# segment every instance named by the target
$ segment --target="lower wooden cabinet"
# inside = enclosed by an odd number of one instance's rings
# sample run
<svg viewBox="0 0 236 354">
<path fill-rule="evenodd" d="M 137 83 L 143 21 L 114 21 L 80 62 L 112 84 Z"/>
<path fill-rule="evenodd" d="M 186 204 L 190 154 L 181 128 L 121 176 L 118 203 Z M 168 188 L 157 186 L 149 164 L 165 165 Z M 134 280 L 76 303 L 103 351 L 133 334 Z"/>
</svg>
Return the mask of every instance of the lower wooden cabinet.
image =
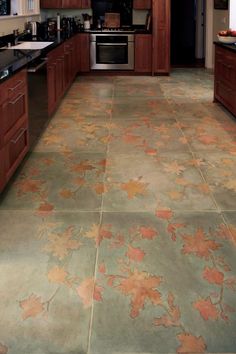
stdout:
<svg viewBox="0 0 236 354">
<path fill-rule="evenodd" d="M 152 70 L 152 35 L 146 34 L 136 34 L 135 37 L 135 72 L 140 73 L 150 73 Z"/>
<path fill-rule="evenodd" d="M 214 99 L 220 102 L 232 113 L 236 116 L 236 52 L 230 50 L 226 48 L 222 47 L 216 45 L 215 52 L 215 66 L 214 95 Z"/>
<path fill-rule="evenodd" d="M 76 35 L 77 46 L 76 44 L 77 52 L 77 56 L 76 54 L 77 60 L 77 72 L 89 72 L 90 70 L 90 38 L 88 33 L 80 33 Z"/>
<path fill-rule="evenodd" d="M 0 85 L 0 161 L 0 193 L 19 165 L 26 154 L 29 148 L 28 116 L 28 98 L 27 75 L 27 71 L 22 70 Z"/>
</svg>

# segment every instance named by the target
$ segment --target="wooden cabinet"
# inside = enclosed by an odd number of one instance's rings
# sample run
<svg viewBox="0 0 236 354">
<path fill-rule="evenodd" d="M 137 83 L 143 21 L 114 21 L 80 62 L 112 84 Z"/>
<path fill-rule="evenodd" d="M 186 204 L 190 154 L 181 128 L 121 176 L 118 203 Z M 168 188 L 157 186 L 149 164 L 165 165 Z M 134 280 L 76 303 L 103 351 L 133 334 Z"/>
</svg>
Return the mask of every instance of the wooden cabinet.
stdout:
<svg viewBox="0 0 236 354">
<path fill-rule="evenodd" d="M 216 45 L 215 52 L 215 69 L 214 92 L 214 99 L 220 102 L 236 116 L 236 52 L 230 51 L 229 49 Z"/>
<path fill-rule="evenodd" d="M 71 84 L 77 72 L 76 59 L 76 37 L 73 37 L 65 42 L 55 49 L 50 52 L 47 56 L 48 63 L 47 64 L 47 74 L 48 96 L 48 113 L 50 117 L 54 112 L 60 101 L 65 92 Z"/>
<path fill-rule="evenodd" d="M 40 3 L 40 7 L 43 8 L 49 8 L 47 9 L 53 8 L 58 9 L 63 8 L 74 9 L 72 8 L 81 9 L 86 9 L 91 8 L 91 0 L 41 0 Z"/>
<path fill-rule="evenodd" d="M 55 9 L 59 8 L 62 8 L 62 0 L 40 0 L 40 7 L 43 8 L 57 8 Z"/>
<path fill-rule="evenodd" d="M 150 9 L 151 9 L 152 1 L 150 0 L 133 0 L 133 9 L 141 10 Z"/>
<path fill-rule="evenodd" d="M 153 73 L 160 74 L 169 74 L 170 70 L 170 0 L 160 0 L 156 1 L 154 0 L 153 3 L 152 13 L 153 31 Z"/>
<path fill-rule="evenodd" d="M 26 70 L 24 70 L 19 72 L 0 85 L 0 171 L 0 191 L 2 190 L 26 154 L 29 148 L 28 123 L 28 99 L 27 76 Z"/>
<path fill-rule="evenodd" d="M 76 54 L 77 60 L 77 72 L 89 72 L 90 70 L 90 47 L 89 34 L 87 33 L 80 33 L 76 36 L 77 46 L 76 44 L 77 50 L 77 56 Z"/>
<path fill-rule="evenodd" d="M 152 35 L 150 34 L 136 34 L 135 37 L 135 72 L 146 73 L 150 73 L 152 70 Z"/>
</svg>

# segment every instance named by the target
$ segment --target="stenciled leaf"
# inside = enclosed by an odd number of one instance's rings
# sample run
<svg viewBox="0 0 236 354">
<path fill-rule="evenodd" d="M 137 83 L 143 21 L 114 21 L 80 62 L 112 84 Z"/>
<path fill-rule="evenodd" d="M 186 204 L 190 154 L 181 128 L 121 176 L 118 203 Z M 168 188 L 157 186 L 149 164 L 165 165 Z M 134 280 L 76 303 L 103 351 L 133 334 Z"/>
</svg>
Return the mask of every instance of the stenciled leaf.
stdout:
<svg viewBox="0 0 236 354">
<path fill-rule="evenodd" d="M 129 182 L 121 184 L 121 189 L 125 191 L 127 194 L 129 199 L 133 199 L 133 198 L 138 196 L 141 195 L 141 196 L 146 194 L 147 193 L 147 189 L 148 183 L 141 182 L 140 180 L 134 180 L 130 179 Z"/>
<path fill-rule="evenodd" d="M 1 343 L 0 344 L 0 354 L 7 354 L 8 352 L 8 347 L 5 345 Z"/>
<path fill-rule="evenodd" d="M 154 323 L 155 326 L 162 326 L 167 327 L 178 326 L 181 324 L 179 323 L 180 317 L 180 311 L 179 307 L 174 304 L 174 295 L 171 293 L 169 293 L 168 296 L 168 304 L 169 308 L 168 309 L 168 313 L 161 316 L 162 317 L 156 318 L 155 318 L 153 323 Z"/>
<path fill-rule="evenodd" d="M 164 171 L 169 173 L 173 173 L 177 175 L 180 175 L 185 169 L 185 167 L 181 165 L 178 164 L 177 161 L 172 161 L 174 162 L 166 163 L 164 165 Z"/>
<path fill-rule="evenodd" d="M 64 284 L 70 286 L 72 286 L 71 285 L 67 278 L 69 275 L 67 271 L 66 272 L 64 268 L 58 266 L 54 266 L 54 267 L 50 269 L 47 276 L 48 276 L 48 280 L 51 282 L 59 284 Z"/>
<path fill-rule="evenodd" d="M 100 227 L 101 226 L 97 224 L 93 224 L 89 231 L 88 230 L 85 234 L 85 237 L 94 239 L 97 247 L 100 245 L 104 238 L 105 239 L 111 239 L 112 237 L 112 233 L 110 229 L 111 229 L 112 225 L 104 225 Z"/>
<path fill-rule="evenodd" d="M 196 308 L 199 312 L 201 316 L 204 320 L 210 320 L 208 319 L 215 320 L 219 318 L 219 312 L 216 306 L 216 305 L 213 304 L 209 296 L 208 298 L 204 299 L 200 299 L 193 304 L 194 308 Z"/>
<path fill-rule="evenodd" d="M 35 317 L 42 313 L 44 310 L 44 305 L 41 300 L 41 297 L 34 294 L 31 294 L 28 298 L 23 300 L 19 302 L 20 304 L 20 306 L 23 310 L 22 316 L 23 320 L 24 320 L 30 317 Z"/>
<path fill-rule="evenodd" d="M 135 248 L 130 245 L 128 247 L 128 252 L 127 250 L 126 255 L 131 261 L 140 262 L 142 261 L 145 255 L 145 252 L 139 248 Z"/>
<path fill-rule="evenodd" d="M 193 254 L 198 257 L 208 259 L 212 252 L 218 250 L 221 246 L 221 245 L 213 240 L 207 238 L 203 230 L 199 228 L 200 229 L 197 229 L 194 235 L 184 235 L 182 236 L 184 243 L 182 250 L 183 255 L 184 254 Z"/>
<path fill-rule="evenodd" d="M 157 210 L 156 212 L 156 216 L 159 218 L 167 220 L 171 219 L 173 216 L 173 212 L 169 209 L 165 209 L 161 210 Z"/>
<path fill-rule="evenodd" d="M 102 292 L 103 288 L 102 287 L 97 285 L 94 278 L 88 278 L 83 281 L 82 282 L 76 289 L 79 296 L 82 300 L 85 309 L 91 307 L 93 300 L 93 299 L 97 301 L 102 301 Z"/>
<path fill-rule="evenodd" d="M 181 344 L 177 349 L 177 353 L 187 354 L 194 353 L 203 353 L 205 352 L 207 348 L 203 338 L 201 336 L 197 337 L 189 333 L 182 333 L 176 336 Z"/>
<path fill-rule="evenodd" d="M 203 273 L 203 278 L 207 280 L 208 282 L 213 284 L 222 285 L 224 281 L 224 274 L 221 272 L 216 268 L 205 267 Z"/>
<path fill-rule="evenodd" d="M 139 228 L 139 232 L 140 232 L 143 239 L 153 240 L 157 235 L 158 237 L 158 232 L 154 229 L 150 227 L 143 226 Z"/>
</svg>

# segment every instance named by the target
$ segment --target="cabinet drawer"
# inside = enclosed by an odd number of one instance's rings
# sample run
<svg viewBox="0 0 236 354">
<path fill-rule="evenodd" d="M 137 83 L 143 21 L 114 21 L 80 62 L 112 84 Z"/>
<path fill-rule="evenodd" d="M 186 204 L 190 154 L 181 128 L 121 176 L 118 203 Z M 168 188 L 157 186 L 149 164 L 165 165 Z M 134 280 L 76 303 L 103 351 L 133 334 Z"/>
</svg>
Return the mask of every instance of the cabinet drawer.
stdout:
<svg viewBox="0 0 236 354">
<path fill-rule="evenodd" d="M 28 115 L 28 104 L 27 91 L 26 87 L 19 89 L 20 88 L 15 89 L 14 94 L 12 93 L 11 97 L 0 106 L 0 123 L 2 128 L 3 140 L 6 142 L 15 131 L 18 127 L 14 128 L 18 121 L 22 121 L 26 119 Z"/>
<path fill-rule="evenodd" d="M 26 154 L 29 148 L 28 123 L 27 125 L 26 121 L 18 130 L 4 147 L 5 171 L 5 176 L 6 182 L 8 181 Z"/>
<path fill-rule="evenodd" d="M 27 85 L 27 80 L 26 71 L 24 70 L 16 74 L 0 85 L 0 105 L 4 103 L 7 99 L 13 99 L 17 96 L 20 91 L 24 89 Z"/>
</svg>

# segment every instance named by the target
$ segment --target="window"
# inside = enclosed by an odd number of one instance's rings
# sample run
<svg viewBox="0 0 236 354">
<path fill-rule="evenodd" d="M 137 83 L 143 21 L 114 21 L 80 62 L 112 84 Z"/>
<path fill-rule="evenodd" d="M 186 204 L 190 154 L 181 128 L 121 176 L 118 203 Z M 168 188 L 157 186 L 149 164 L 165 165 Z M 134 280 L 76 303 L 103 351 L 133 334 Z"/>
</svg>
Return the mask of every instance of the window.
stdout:
<svg viewBox="0 0 236 354">
<path fill-rule="evenodd" d="M 11 14 L 26 15 L 30 15 L 39 14 L 39 0 L 11 0 Z"/>
</svg>

